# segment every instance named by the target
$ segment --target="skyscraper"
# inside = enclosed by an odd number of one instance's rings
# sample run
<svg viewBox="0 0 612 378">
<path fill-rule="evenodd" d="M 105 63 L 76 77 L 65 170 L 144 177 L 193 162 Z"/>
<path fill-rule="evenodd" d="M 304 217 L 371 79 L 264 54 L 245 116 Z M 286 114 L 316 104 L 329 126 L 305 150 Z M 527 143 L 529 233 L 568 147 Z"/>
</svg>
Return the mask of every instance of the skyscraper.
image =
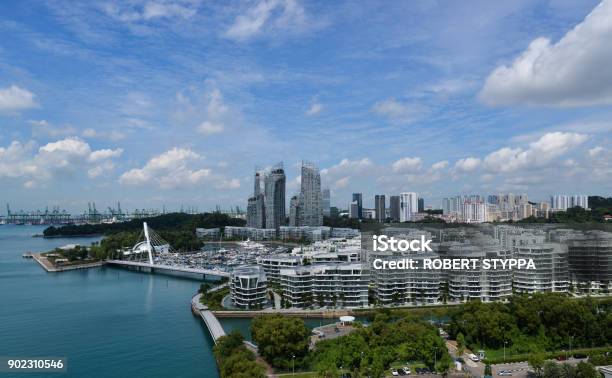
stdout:
<svg viewBox="0 0 612 378">
<path fill-rule="evenodd" d="M 261 173 L 257 170 L 254 177 L 254 192 L 253 196 L 248 199 L 247 210 L 247 227 L 262 228 L 266 227 L 265 214 L 265 197 L 261 190 Z"/>
<path fill-rule="evenodd" d="M 299 200 L 299 226 L 321 226 L 323 223 L 322 200 L 321 183 L 320 173 L 317 167 L 312 163 L 303 161 L 301 171 L 301 188 Z"/>
<path fill-rule="evenodd" d="M 357 203 L 357 218 L 362 219 L 363 215 L 362 198 L 362 193 L 353 193 L 352 197 L 352 201 Z"/>
<path fill-rule="evenodd" d="M 330 190 L 331 189 L 327 188 L 322 190 L 322 210 L 323 216 L 327 216 L 328 217 L 330 216 L 331 200 Z"/>
<path fill-rule="evenodd" d="M 284 225 L 286 219 L 285 202 L 285 194 L 286 178 L 283 167 L 282 162 L 272 168 L 270 172 L 266 175 L 264 180 L 265 184 L 265 224 L 267 229 L 277 229 L 282 225 Z"/>
<path fill-rule="evenodd" d="M 290 200 L 289 224 L 289 226 L 297 227 L 299 224 L 299 219 L 300 215 L 299 210 L 299 200 L 298 196 L 292 196 Z"/>
<path fill-rule="evenodd" d="M 422 198 L 418 198 L 418 212 L 424 212 L 424 199 Z"/>
<path fill-rule="evenodd" d="M 399 222 L 400 220 L 400 197 L 398 196 L 390 196 L 390 218 L 395 222 Z"/>
<path fill-rule="evenodd" d="M 417 193 L 413 192 L 406 192 L 400 194 L 400 222 L 412 221 L 414 217 L 414 214 L 418 212 L 418 197 Z"/>
<path fill-rule="evenodd" d="M 386 218 L 385 214 L 386 206 L 385 199 L 385 195 L 375 195 L 375 217 L 378 222 L 384 222 Z"/>
</svg>

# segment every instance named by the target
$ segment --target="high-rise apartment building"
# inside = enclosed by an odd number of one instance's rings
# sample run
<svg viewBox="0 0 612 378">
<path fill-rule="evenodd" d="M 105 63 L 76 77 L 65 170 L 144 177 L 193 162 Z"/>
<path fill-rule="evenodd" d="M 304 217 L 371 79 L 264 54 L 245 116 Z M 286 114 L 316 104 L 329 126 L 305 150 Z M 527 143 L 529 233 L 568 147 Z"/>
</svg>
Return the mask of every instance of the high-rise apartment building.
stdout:
<svg viewBox="0 0 612 378">
<path fill-rule="evenodd" d="M 319 170 L 313 163 L 307 162 L 302 162 L 301 175 L 301 187 L 299 199 L 299 226 L 321 226 L 323 223 L 321 179 Z"/>
<path fill-rule="evenodd" d="M 299 225 L 299 218 L 300 216 L 299 211 L 300 209 L 299 204 L 299 200 L 298 196 L 292 196 L 290 200 L 289 224 L 289 226 L 296 227 Z"/>
<path fill-rule="evenodd" d="M 375 217 L 378 222 L 384 222 L 386 218 L 386 206 L 385 195 L 375 195 Z"/>
<path fill-rule="evenodd" d="M 390 216 L 391 220 L 395 222 L 399 222 L 400 220 L 400 197 L 398 196 L 390 196 L 389 203 L 390 201 L 389 207 L 390 205 Z"/>
<path fill-rule="evenodd" d="M 362 219 L 363 217 L 363 208 L 362 193 L 353 193 L 352 197 L 352 201 L 357 203 L 357 218 Z"/>
<path fill-rule="evenodd" d="M 417 193 L 413 192 L 406 192 L 400 194 L 400 222 L 412 221 L 414 218 L 414 214 L 418 213 L 418 197 Z"/>
<path fill-rule="evenodd" d="M 265 184 L 265 223 L 267 229 L 278 229 L 280 226 L 285 224 L 286 217 L 285 204 L 285 194 L 286 178 L 282 163 L 279 163 L 266 175 L 264 180 Z"/>
<path fill-rule="evenodd" d="M 424 212 L 425 205 L 424 203 L 424 199 L 422 198 L 418 198 L 418 212 L 420 213 Z"/>
<path fill-rule="evenodd" d="M 331 214 L 331 195 L 330 190 L 331 189 L 327 188 L 322 190 L 322 210 L 323 216 L 329 217 Z"/>
</svg>

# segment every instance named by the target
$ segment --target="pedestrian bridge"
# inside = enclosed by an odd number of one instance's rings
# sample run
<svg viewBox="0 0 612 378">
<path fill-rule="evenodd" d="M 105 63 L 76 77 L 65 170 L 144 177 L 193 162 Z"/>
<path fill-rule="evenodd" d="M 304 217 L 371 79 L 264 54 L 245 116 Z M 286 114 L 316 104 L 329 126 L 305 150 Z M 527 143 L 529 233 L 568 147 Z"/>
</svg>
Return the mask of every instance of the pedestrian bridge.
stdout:
<svg viewBox="0 0 612 378">
<path fill-rule="evenodd" d="M 211 336 L 216 344 L 219 338 L 226 335 L 225 331 L 218 320 L 212 312 L 208 308 L 208 307 L 200 303 L 201 294 L 198 294 L 192 298 L 191 305 L 193 311 L 200 315 L 208 329 Z"/>
<path fill-rule="evenodd" d="M 216 270 L 206 269 L 192 268 L 179 266 L 175 266 L 136 261 L 120 260 L 106 260 L 106 263 L 110 265 L 145 268 L 151 269 L 151 271 L 158 270 L 162 270 L 166 271 L 199 274 L 206 276 L 228 277 L 231 275 L 227 272 Z"/>
</svg>

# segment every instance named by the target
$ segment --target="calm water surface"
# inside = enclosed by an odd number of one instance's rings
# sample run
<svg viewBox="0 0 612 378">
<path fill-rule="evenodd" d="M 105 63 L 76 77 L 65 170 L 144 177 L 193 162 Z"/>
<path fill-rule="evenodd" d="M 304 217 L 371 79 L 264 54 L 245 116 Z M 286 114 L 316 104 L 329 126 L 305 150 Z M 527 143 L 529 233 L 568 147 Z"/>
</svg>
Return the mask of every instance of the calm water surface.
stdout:
<svg viewBox="0 0 612 378">
<path fill-rule="evenodd" d="M 204 325 L 190 313 L 189 302 L 199 285 L 197 281 L 161 275 L 154 275 L 113 268 L 99 268 L 58 273 L 46 273 L 35 261 L 22 258 L 22 254 L 27 251 L 41 252 L 70 243 L 88 244 L 95 239 L 87 238 L 51 239 L 33 238 L 32 235 L 42 233 L 43 227 L 0 225 L 0 356 L 26 356 L 30 357 L 65 356 L 68 360 L 68 373 L 60 376 L 87 377 L 219 377 L 212 353 L 212 341 Z M 243 320 L 241 326 L 239 321 L 236 328 L 248 329 L 248 322 Z M 32 373 L 22 374 L 18 377 L 35 377 L 40 375 Z"/>
</svg>

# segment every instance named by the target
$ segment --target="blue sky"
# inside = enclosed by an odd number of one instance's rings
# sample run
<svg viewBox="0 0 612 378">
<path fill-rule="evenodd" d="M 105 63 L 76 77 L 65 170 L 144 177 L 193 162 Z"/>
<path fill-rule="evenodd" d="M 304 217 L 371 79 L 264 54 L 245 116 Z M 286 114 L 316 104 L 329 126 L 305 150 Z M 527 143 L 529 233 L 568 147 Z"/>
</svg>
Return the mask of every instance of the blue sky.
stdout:
<svg viewBox="0 0 612 378">
<path fill-rule="evenodd" d="M 332 188 L 332 204 L 346 206 L 352 192 L 363 192 L 366 207 L 372 204 L 374 194 L 417 190 L 431 205 L 438 206 L 441 196 L 463 193 L 527 192 L 532 199 L 544 199 L 552 193 L 612 195 L 612 120 L 612 1 L 492 1 L 309 2 L 294 0 L 262 0 L 234 2 L 135 0 L 86 2 L 58 1 L 5 1 L 0 3 L 0 201 L 25 209 L 56 205 L 78 211 L 94 200 L 101 208 L 120 200 L 126 208 L 196 206 L 201 209 L 246 205 L 255 166 L 266 167 L 283 160 L 288 177 L 288 196 L 298 190 L 300 160 L 314 161 L 322 170 L 323 184 Z"/>
</svg>

